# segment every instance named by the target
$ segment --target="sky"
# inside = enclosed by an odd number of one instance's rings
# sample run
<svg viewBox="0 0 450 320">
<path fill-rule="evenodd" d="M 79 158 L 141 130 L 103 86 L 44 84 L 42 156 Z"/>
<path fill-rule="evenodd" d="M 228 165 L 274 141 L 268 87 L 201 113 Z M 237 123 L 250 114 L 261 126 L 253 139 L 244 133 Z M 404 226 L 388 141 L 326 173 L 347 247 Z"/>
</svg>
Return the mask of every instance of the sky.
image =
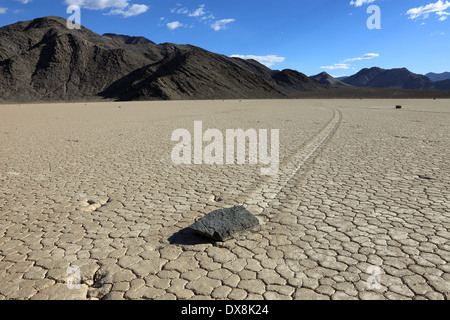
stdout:
<svg viewBox="0 0 450 320">
<path fill-rule="evenodd" d="M 269 0 L 118 0 L 0 0 L 0 26 L 50 15 L 73 19 L 73 6 L 79 6 L 80 24 L 99 34 L 114 33 L 145 37 L 157 43 L 170 42 L 180 44 L 191 44 L 216 53 L 244 58 L 254 58 L 274 70 L 291 69 L 297 70 L 310 76 L 324 71 L 334 76 L 350 76 L 363 68 L 378 67 L 388 69 L 405 67 L 416 73 L 440 72 L 450 71 L 450 1 L 443 0 Z"/>
</svg>

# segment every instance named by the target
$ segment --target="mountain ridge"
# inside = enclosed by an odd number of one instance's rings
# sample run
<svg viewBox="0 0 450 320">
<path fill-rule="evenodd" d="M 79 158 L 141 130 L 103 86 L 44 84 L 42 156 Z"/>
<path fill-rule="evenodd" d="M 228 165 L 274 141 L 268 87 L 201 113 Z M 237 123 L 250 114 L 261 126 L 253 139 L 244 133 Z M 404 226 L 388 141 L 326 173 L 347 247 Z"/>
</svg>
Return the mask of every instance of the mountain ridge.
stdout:
<svg viewBox="0 0 450 320">
<path fill-rule="evenodd" d="M 436 82 L 450 79 L 450 72 L 437 73 L 431 72 L 429 73 L 428 73 L 424 76 L 427 76 L 431 81 Z"/>
<path fill-rule="evenodd" d="M 255 61 L 248 61 L 218 54 L 190 45 L 180 45 L 169 43 L 157 44 L 143 37 L 135 37 L 113 34 L 99 35 L 84 27 L 71 30 L 66 27 L 66 19 L 53 16 L 20 22 L 0 28 L 0 99 L 4 101 L 69 101 L 80 99 L 103 98 L 143 100 L 164 99 L 218 99 L 249 98 L 287 98 L 293 92 L 326 88 L 324 85 L 297 72 L 290 74 L 291 82 L 287 83 L 279 80 L 280 76 L 290 71 L 274 71 Z"/>
<path fill-rule="evenodd" d="M 326 72 L 322 72 L 318 74 L 310 77 L 310 78 L 314 79 L 324 84 L 326 84 L 337 87 L 341 87 L 350 86 L 350 85 L 338 79 L 333 77 Z"/>
<path fill-rule="evenodd" d="M 109 38 L 120 43 L 127 44 L 131 45 L 146 44 L 150 43 L 155 44 L 154 42 L 144 37 L 140 36 L 134 36 L 124 35 L 112 33 L 105 33 L 101 36 Z"/>
<path fill-rule="evenodd" d="M 428 92 L 398 91 L 404 88 L 438 90 L 450 90 L 448 81 L 433 82 L 425 76 L 413 74 L 405 68 L 386 70 L 379 68 L 364 69 L 342 82 L 322 72 L 323 79 L 308 76 L 296 70 L 273 70 L 254 60 L 246 60 L 214 53 L 192 45 L 181 45 L 170 43 L 157 44 L 146 38 L 109 33 L 100 35 L 82 26 L 78 29 L 67 29 L 65 18 L 50 16 L 15 23 L 0 28 L 0 102 L 71 101 L 101 99 L 129 100 L 218 99 L 250 99 L 299 98 L 307 96 L 328 97 L 373 97 L 424 96 L 445 97 L 449 92 Z M 379 90 L 369 87 L 377 85 L 377 81 L 385 87 L 395 90 Z M 369 89 L 348 86 L 353 81 Z"/>
<path fill-rule="evenodd" d="M 370 68 L 364 68 L 354 75 L 342 80 L 344 82 L 353 86 L 362 87 L 388 88 L 411 89 L 426 89 L 431 87 L 432 83 L 430 79 L 423 75 L 413 73 L 405 68 L 384 69 L 377 67 Z"/>
</svg>

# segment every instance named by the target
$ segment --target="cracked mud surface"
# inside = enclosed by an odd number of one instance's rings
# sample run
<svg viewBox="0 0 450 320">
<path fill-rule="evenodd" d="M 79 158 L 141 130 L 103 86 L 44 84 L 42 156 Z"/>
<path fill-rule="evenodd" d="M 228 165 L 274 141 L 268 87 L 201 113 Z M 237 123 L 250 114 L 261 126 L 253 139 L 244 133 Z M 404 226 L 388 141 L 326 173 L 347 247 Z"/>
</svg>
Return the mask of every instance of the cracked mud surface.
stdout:
<svg viewBox="0 0 450 320">
<path fill-rule="evenodd" d="M 270 101 L 228 101 L 125 103 L 96 103 L 0 106 L 0 299 L 450 299 L 450 157 L 449 153 L 450 105 L 449 100 L 354 100 L 274 100 Z M 203 129 L 280 129 L 280 172 L 275 176 L 260 176 L 260 166 L 173 165 L 170 156 L 174 143 L 169 140 L 173 130 L 183 127 L 193 132 L 193 122 L 203 120 Z M 261 220 L 261 230 L 223 243 L 214 243 L 186 229 L 195 220 L 216 209 L 243 204 Z M 68 266 L 77 266 L 80 271 L 81 283 L 78 289 L 68 289 Z M 375 277 L 371 270 L 380 270 L 378 288 L 368 287 Z M 396 104 L 402 104 L 402 110 L 395 110 Z"/>
</svg>

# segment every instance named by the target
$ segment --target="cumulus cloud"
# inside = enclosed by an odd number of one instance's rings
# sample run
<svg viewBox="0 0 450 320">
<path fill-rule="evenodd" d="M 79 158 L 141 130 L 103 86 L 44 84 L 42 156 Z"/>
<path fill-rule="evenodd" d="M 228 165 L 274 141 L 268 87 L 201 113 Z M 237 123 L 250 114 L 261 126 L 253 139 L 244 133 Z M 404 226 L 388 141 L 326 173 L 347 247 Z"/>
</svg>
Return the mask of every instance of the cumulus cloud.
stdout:
<svg viewBox="0 0 450 320">
<path fill-rule="evenodd" d="M 245 59 L 253 59 L 270 68 L 272 66 L 277 63 L 283 62 L 285 59 L 285 57 L 281 57 L 274 55 L 259 56 L 253 55 L 231 55 L 230 57 Z"/>
<path fill-rule="evenodd" d="M 111 15 L 121 15 L 125 18 L 138 15 L 146 12 L 149 8 L 149 6 L 142 4 L 132 4 L 131 6 L 128 0 L 65 0 L 66 5 L 78 5 L 79 7 L 91 10 L 99 10 L 110 9 L 110 11 L 106 14 Z"/>
<path fill-rule="evenodd" d="M 352 5 L 356 7 L 362 7 L 360 6 L 367 4 L 372 3 L 376 0 L 352 0 L 350 3 L 350 5 Z"/>
<path fill-rule="evenodd" d="M 174 21 L 172 22 L 166 24 L 166 25 L 170 30 L 174 30 L 178 28 L 183 26 L 183 24 L 178 21 Z"/>
<path fill-rule="evenodd" d="M 409 9 L 406 13 L 410 17 L 407 19 L 411 19 L 413 20 L 418 18 L 422 18 L 426 19 L 433 13 L 441 17 L 437 20 L 443 21 L 446 20 L 446 16 L 450 15 L 450 13 L 445 11 L 446 10 L 450 8 L 450 2 L 448 1 L 444 1 L 440 0 L 435 3 L 431 3 L 427 5 L 418 7 L 416 8 Z"/>
<path fill-rule="evenodd" d="M 8 9 L 6 8 L 1 8 L 0 6 L 0 14 L 5 14 L 6 13 Z"/>
<path fill-rule="evenodd" d="M 14 1 L 21 2 L 23 4 L 27 4 L 33 0 L 16 0 Z"/>
<path fill-rule="evenodd" d="M 210 25 L 215 31 L 219 31 L 225 29 L 229 23 L 231 23 L 235 21 L 235 19 L 221 19 L 223 20 L 219 20 Z"/>
<path fill-rule="evenodd" d="M 319 67 L 322 69 L 332 70 L 345 69 L 349 69 L 350 67 L 350 65 L 343 63 L 337 63 L 339 64 L 335 64 L 331 66 L 325 66 Z"/>
<path fill-rule="evenodd" d="M 116 15 L 121 15 L 126 18 L 144 13 L 145 12 L 150 8 L 146 5 L 134 4 L 125 9 L 116 9 L 112 10 L 107 14 Z"/>
<path fill-rule="evenodd" d="M 379 57 L 379 54 L 375 53 L 368 53 L 366 54 L 365 54 L 361 57 L 353 58 L 344 60 L 344 62 L 356 61 L 365 60 L 369 60 L 374 58 Z"/>
</svg>

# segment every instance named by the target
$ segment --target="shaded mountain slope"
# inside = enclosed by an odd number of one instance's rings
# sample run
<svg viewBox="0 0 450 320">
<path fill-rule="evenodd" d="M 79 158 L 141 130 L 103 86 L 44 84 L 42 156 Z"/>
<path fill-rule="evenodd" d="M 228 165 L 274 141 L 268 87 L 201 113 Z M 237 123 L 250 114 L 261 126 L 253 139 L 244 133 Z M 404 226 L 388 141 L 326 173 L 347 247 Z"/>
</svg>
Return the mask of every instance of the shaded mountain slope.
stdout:
<svg viewBox="0 0 450 320">
<path fill-rule="evenodd" d="M 178 48 L 171 55 L 159 62 L 139 69 L 114 83 L 101 94 L 106 97 L 127 100 L 176 99 L 223 99 L 244 98 L 281 98 L 286 97 L 283 92 L 268 82 L 262 77 L 241 67 L 230 58 L 212 53 L 198 48 L 194 49 Z"/>
<path fill-rule="evenodd" d="M 344 82 L 353 86 L 362 87 L 389 88 L 418 89 L 425 89 L 431 86 L 432 82 L 425 76 L 412 73 L 407 68 L 393 69 L 388 70 L 375 67 L 369 69 L 365 68 L 358 72 L 358 73 L 343 80 Z"/>
<path fill-rule="evenodd" d="M 351 86 L 350 85 L 333 77 L 327 73 L 325 72 L 323 72 L 316 75 L 309 77 L 316 80 L 324 84 L 326 84 L 334 87 L 349 86 Z"/>
<path fill-rule="evenodd" d="M 276 82 L 285 92 L 290 93 L 301 91 L 311 91 L 323 89 L 327 89 L 330 87 L 316 80 L 312 79 L 301 73 L 297 71 L 289 69 L 286 69 L 279 72 L 273 73 L 272 77 Z"/>
<path fill-rule="evenodd" d="M 450 72 L 436 73 L 431 72 L 424 75 L 427 76 L 431 81 L 436 82 L 440 81 L 449 80 L 450 78 Z"/>
<path fill-rule="evenodd" d="M 441 90 L 450 90 L 450 79 L 447 80 L 439 81 L 434 82 L 430 88 L 430 89 Z"/>
<path fill-rule="evenodd" d="M 146 38 L 112 34 L 99 35 L 85 28 L 69 30 L 66 26 L 66 19 L 58 17 L 45 17 L 21 22 L 0 28 L 0 101 L 69 101 L 99 97 L 122 99 L 216 99 L 243 98 L 275 98 L 286 97 L 289 92 L 320 87 L 315 80 L 310 79 L 301 74 L 284 71 L 274 71 L 255 61 L 233 58 L 213 53 L 191 45 L 179 45 L 168 43 L 156 44 Z M 287 72 L 292 73 L 288 82 L 284 81 L 280 76 Z"/>
<path fill-rule="evenodd" d="M 65 27 L 65 19 L 54 17 L 47 17 L 27 22 L 22 22 L 0 29 L 0 96 L 3 100 L 10 98 L 27 101 L 46 100 L 70 100 L 75 98 L 92 97 L 105 88 L 111 83 L 138 68 L 153 62 L 142 55 L 126 49 L 124 45 L 111 44 L 110 41 L 84 28 L 77 30 L 70 30 Z"/>
<path fill-rule="evenodd" d="M 155 43 L 148 39 L 147 38 L 138 36 L 139 37 L 125 35 L 121 35 L 112 33 L 106 33 L 102 36 L 109 38 L 115 42 L 125 44 L 131 45 L 146 44 L 153 44 Z"/>
</svg>

